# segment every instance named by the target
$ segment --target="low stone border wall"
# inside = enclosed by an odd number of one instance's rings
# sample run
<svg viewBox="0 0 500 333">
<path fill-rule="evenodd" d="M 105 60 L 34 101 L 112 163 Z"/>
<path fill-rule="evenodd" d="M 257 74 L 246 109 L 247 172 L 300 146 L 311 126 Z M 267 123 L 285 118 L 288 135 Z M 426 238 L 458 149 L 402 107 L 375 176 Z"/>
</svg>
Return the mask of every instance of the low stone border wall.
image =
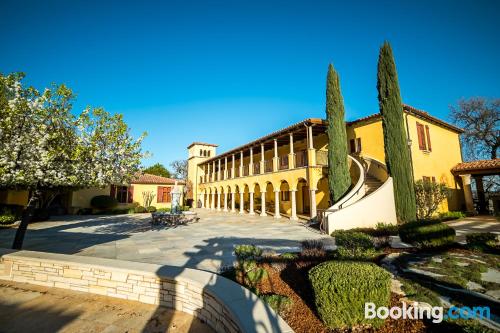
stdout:
<svg viewBox="0 0 500 333">
<path fill-rule="evenodd" d="M 74 290 L 163 306 L 194 315 L 218 332 L 293 332 L 291 328 L 265 303 L 247 289 L 223 277 L 209 272 L 185 268 L 90 257 L 27 251 L 17 251 L 0 249 L 0 280 L 6 280 Z"/>
</svg>

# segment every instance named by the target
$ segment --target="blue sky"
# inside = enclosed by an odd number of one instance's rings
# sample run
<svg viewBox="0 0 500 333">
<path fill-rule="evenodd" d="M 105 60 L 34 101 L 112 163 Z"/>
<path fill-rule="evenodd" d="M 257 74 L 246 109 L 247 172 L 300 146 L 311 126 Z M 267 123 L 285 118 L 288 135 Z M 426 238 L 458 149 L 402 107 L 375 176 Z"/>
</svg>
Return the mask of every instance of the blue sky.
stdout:
<svg viewBox="0 0 500 333">
<path fill-rule="evenodd" d="M 219 144 L 221 152 L 306 118 L 324 117 L 325 79 L 328 64 L 332 62 L 340 75 L 347 120 L 378 112 L 376 84 L 376 68 L 379 46 L 388 39 L 394 50 L 404 102 L 446 119 L 451 104 L 464 97 L 479 96 L 500 97 L 500 27 L 498 23 L 499 1 L 269 1 L 43 1 L 1 0 L 0 72 L 24 71 L 27 75 L 26 82 L 41 89 L 53 82 L 67 84 L 79 95 L 74 107 L 78 112 L 87 105 L 100 106 L 111 112 L 122 113 L 136 135 L 144 131 L 149 133 L 143 147 L 154 154 L 144 165 L 160 162 L 166 165 L 176 159 L 186 158 L 186 146 L 194 140 Z"/>
</svg>

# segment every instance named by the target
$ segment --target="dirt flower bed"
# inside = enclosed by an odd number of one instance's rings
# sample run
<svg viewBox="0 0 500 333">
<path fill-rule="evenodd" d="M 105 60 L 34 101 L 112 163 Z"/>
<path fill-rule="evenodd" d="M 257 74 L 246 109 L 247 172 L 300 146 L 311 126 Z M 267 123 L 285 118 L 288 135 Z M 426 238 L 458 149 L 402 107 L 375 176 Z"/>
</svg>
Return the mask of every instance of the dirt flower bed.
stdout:
<svg viewBox="0 0 500 333">
<path fill-rule="evenodd" d="M 388 319 L 382 327 L 377 330 L 375 330 L 370 327 L 358 327 L 351 329 L 333 331 L 326 327 L 315 312 L 314 298 L 307 275 L 309 269 L 320 263 L 322 261 L 304 262 L 299 261 L 295 262 L 290 262 L 282 271 L 273 267 L 274 265 L 265 262 L 259 265 L 268 272 L 268 277 L 258 284 L 259 291 L 263 294 L 273 293 L 289 297 L 292 301 L 291 307 L 279 314 L 292 328 L 296 333 L 307 332 L 377 332 L 381 333 L 398 332 L 428 332 L 428 325 L 422 321 L 418 320 L 392 320 Z M 397 295 L 393 294 L 391 300 L 391 306 L 401 305 Z"/>
</svg>

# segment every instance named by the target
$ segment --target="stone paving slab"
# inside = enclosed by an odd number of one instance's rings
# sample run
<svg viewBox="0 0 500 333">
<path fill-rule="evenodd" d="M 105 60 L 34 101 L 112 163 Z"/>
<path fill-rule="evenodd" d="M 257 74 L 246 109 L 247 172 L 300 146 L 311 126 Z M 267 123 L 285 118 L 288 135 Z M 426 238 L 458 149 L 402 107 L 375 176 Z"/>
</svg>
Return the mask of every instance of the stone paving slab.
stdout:
<svg viewBox="0 0 500 333">
<path fill-rule="evenodd" d="M 79 255 L 194 268 L 216 272 L 221 266 L 230 265 L 234 260 L 233 250 L 235 245 L 244 244 L 254 244 L 279 253 L 299 250 L 301 241 L 308 239 L 320 239 L 329 247 L 334 246 L 333 238 L 321 234 L 317 231 L 307 228 L 301 223 L 283 218 L 277 221 L 272 217 L 264 217 L 209 211 L 202 209 L 196 209 L 200 222 L 174 228 L 150 227 L 151 214 L 134 214 L 107 216 L 75 216 L 55 217 L 50 221 L 30 224 L 25 240 L 23 249 L 27 250 Z M 2 229 L 0 233 L 0 248 L 10 248 L 16 229 Z"/>
</svg>

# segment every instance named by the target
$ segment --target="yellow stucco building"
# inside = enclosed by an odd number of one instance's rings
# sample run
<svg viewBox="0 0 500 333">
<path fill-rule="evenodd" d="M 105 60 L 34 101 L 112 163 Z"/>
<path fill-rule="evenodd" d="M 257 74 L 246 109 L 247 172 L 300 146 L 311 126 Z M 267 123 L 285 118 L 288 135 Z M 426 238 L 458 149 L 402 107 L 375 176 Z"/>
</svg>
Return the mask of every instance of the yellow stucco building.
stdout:
<svg viewBox="0 0 500 333">
<path fill-rule="evenodd" d="M 221 154 L 217 154 L 217 145 L 194 141 L 188 148 L 188 179 L 193 185 L 193 195 L 198 206 L 210 209 L 261 215 L 273 214 L 275 218 L 286 216 L 293 220 L 299 217 L 314 218 L 319 214 L 323 217 L 324 211 L 338 211 L 348 207 L 354 212 L 355 203 L 369 202 L 366 207 L 373 207 L 378 211 L 384 211 L 377 217 L 383 222 L 394 223 L 393 201 L 381 198 L 392 192 L 392 181 L 385 168 L 384 140 L 380 113 L 346 123 L 348 139 L 346 143 L 350 152 L 349 162 L 352 181 L 352 189 L 341 202 L 332 206 L 329 200 L 327 175 L 328 159 L 328 149 L 325 119 L 307 119 Z M 464 210 L 460 178 L 452 176 L 451 169 L 462 161 L 459 137 L 462 130 L 423 111 L 404 105 L 404 117 L 412 163 L 412 170 L 415 180 L 445 182 L 453 192 L 441 210 Z M 349 218 L 357 218 L 352 213 Z"/>
<path fill-rule="evenodd" d="M 118 203 L 118 209 L 145 205 L 143 193 L 149 192 L 155 195 L 151 204 L 157 208 L 171 208 L 171 195 L 173 188 L 177 185 L 180 191 L 183 192 L 184 182 L 179 180 L 144 173 L 136 176 L 130 184 L 124 185 L 117 185 L 107 186 L 103 188 L 91 188 L 72 191 L 63 194 L 59 194 L 52 202 L 48 209 L 58 214 L 75 214 L 92 208 L 91 203 L 92 198 L 99 195 L 109 195 L 117 199 Z M 0 204 L 27 206 L 28 198 L 28 191 L 22 190 L 19 191 L 11 190 L 0 191 Z M 182 203 L 182 193 L 180 199 Z"/>
</svg>

